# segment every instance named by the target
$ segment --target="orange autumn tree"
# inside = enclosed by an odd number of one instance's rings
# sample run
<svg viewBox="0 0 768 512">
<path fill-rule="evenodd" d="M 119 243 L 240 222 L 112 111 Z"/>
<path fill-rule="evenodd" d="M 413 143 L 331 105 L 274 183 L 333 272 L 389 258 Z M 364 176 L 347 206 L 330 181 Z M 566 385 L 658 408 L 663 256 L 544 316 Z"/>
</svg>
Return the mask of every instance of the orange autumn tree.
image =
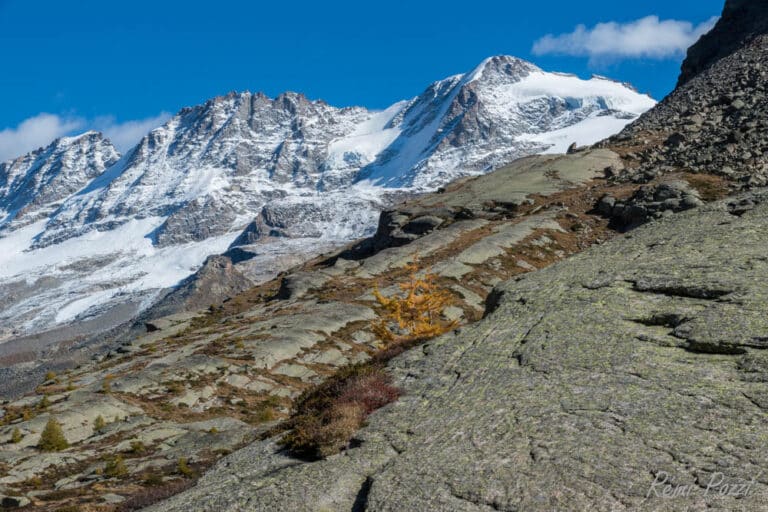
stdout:
<svg viewBox="0 0 768 512">
<path fill-rule="evenodd" d="M 434 337 L 451 330 L 457 325 L 458 321 L 447 321 L 442 318 L 443 310 L 454 301 L 452 295 L 436 283 L 437 275 L 429 273 L 420 274 L 419 255 L 415 255 L 412 262 L 405 267 L 409 272 L 409 279 L 399 285 L 402 292 L 389 298 L 382 295 L 377 286 L 373 291 L 374 296 L 385 312 L 379 321 L 373 324 L 374 333 L 382 340 L 389 344 L 393 344 Z M 397 325 L 399 333 L 394 333 L 391 329 L 391 325 Z"/>
</svg>

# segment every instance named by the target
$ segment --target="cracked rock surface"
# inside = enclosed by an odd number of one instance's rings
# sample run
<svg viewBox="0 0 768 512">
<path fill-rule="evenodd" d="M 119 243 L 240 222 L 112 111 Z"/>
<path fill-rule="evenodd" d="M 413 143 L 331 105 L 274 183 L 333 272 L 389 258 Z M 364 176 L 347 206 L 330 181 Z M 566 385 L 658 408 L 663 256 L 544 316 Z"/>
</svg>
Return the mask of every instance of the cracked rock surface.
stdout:
<svg viewBox="0 0 768 512">
<path fill-rule="evenodd" d="M 307 464 L 285 456 L 271 440 L 257 443 L 223 460 L 192 489 L 150 510 L 160 511 L 221 510 L 439 510 L 443 511 L 530 510 L 764 510 L 767 496 L 768 383 L 768 296 L 764 285 L 768 272 L 765 242 L 768 237 L 768 193 L 753 193 L 747 198 L 751 208 L 734 215 L 728 200 L 659 220 L 553 266 L 500 285 L 494 293 L 493 309 L 484 320 L 395 359 L 391 368 L 406 393 L 400 401 L 376 413 L 347 452 L 324 461 Z M 747 496 L 722 495 L 717 491 L 733 484 Z M 679 495 L 663 498 L 663 480 L 675 487 Z"/>
</svg>

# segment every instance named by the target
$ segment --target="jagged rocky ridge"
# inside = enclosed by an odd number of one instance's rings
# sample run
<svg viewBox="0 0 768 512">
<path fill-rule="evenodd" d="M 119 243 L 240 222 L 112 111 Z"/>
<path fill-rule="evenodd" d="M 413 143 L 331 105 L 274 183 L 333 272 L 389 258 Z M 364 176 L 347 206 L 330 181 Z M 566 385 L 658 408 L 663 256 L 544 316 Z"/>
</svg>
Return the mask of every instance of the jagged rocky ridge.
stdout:
<svg viewBox="0 0 768 512">
<path fill-rule="evenodd" d="M 683 63 L 678 85 L 681 86 L 723 58 L 729 56 L 754 39 L 768 32 L 768 7 L 764 2 L 747 0 L 733 0 L 726 3 L 721 17 L 722 21 L 688 50 L 687 57 Z"/>
<path fill-rule="evenodd" d="M 29 178 L 14 187 L 13 198 L 34 198 L 36 215 L 0 225 L 0 296 L 5 297 L 0 340 L 15 339 L 76 321 L 95 330 L 113 327 L 145 309 L 197 269 L 209 257 L 248 242 L 239 258 L 251 260 L 240 269 L 250 283 L 261 281 L 308 255 L 373 232 L 379 211 L 397 194 L 428 190 L 462 176 L 486 172 L 522 155 L 565 149 L 570 142 L 588 143 L 616 131 L 654 104 L 652 100 L 623 85 L 600 77 L 585 81 L 572 76 L 544 72 L 532 64 L 510 57 L 493 57 L 469 73 L 437 81 L 416 98 L 396 104 L 380 113 L 360 108 L 337 108 L 290 92 L 273 99 L 246 92 L 215 98 L 200 106 L 184 109 L 119 159 L 95 133 L 82 138 L 83 154 L 106 155 L 85 171 L 64 166 L 58 174 L 73 177 L 66 185 L 42 178 L 49 163 L 29 166 Z M 30 185 L 45 182 L 46 194 Z M 37 156 L 24 157 L 21 162 L 49 155 L 45 150 Z M 50 334 L 49 340 L 61 339 L 62 335 Z M 9 203 L 2 208 L 19 209 Z"/>
<path fill-rule="evenodd" d="M 120 158 L 119 152 L 98 132 L 88 132 L 77 137 L 66 137 L 58 139 L 48 146 L 13 160 L 0 164 L 0 227 L 6 230 L 24 225 L 50 216 L 61 203 L 92 180 L 100 175 Z"/>
</svg>

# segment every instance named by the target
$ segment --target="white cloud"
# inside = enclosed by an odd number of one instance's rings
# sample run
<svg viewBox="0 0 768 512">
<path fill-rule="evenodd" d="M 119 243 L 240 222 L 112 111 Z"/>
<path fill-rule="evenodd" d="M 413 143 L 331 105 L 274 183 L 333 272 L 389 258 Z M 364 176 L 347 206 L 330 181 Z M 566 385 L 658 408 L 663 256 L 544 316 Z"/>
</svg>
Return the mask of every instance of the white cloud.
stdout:
<svg viewBox="0 0 768 512">
<path fill-rule="evenodd" d="M 691 22 L 675 20 L 661 20 L 656 16 L 650 16 L 627 23 L 608 22 L 598 24 L 590 29 L 583 25 L 578 25 L 573 32 L 559 35 L 546 35 L 534 43 L 532 51 L 535 55 L 545 55 L 550 54 L 589 57 L 592 63 L 627 58 L 641 58 L 662 59 L 675 58 L 684 55 L 685 51 L 703 35 L 713 28 L 718 19 L 714 17 L 696 26 Z"/>
<path fill-rule="evenodd" d="M 111 116 L 97 118 L 91 125 L 93 129 L 100 131 L 123 153 L 135 145 L 145 135 L 150 131 L 166 122 L 172 115 L 167 112 L 162 112 L 156 116 L 137 120 L 131 120 L 120 123 L 116 122 L 115 118 Z"/>
<path fill-rule="evenodd" d="M 27 153 L 40 147 L 48 145 L 54 139 L 83 128 L 83 120 L 73 119 L 64 119 L 54 114 L 43 113 L 27 119 L 14 128 L 7 128 L 0 131 L 0 161 L 4 161 Z"/>
<path fill-rule="evenodd" d="M 83 132 L 91 129 L 101 131 L 122 152 L 128 150 L 152 129 L 164 123 L 171 115 L 163 111 L 159 115 L 144 119 L 126 121 L 121 123 L 116 121 L 113 116 L 103 116 L 90 121 L 82 118 L 74 117 L 65 118 L 54 114 L 42 113 L 21 122 L 16 127 L 0 130 L 0 162 L 12 159 L 49 144 L 55 139 L 64 136 Z"/>
</svg>

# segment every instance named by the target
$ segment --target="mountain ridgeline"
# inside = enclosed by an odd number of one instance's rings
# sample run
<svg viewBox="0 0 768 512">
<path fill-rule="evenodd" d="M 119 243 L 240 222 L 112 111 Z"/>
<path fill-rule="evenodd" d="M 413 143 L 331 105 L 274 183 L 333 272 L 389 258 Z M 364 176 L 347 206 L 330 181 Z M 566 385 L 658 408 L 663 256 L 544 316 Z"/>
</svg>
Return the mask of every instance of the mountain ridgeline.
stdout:
<svg viewBox="0 0 768 512">
<path fill-rule="evenodd" d="M 147 307 L 200 266 L 208 256 L 225 252 L 235 244 L 259 247 L 247 253 L 252 260 L 246 274 L 254 283 L 269 277 L 302 256 L 370 234 L 375 229 L 379 211 L 397 195 L 434 189 L 460 177 L 485 173 L 519 157 L 542 152 L 563 151 L 573 142 L 586 145 L 615 132 L 654 105 L 654 101 L 623 84 L 597 77 L 585 81 L 574 76 L 546 72 L 518 58 L 500 56 L 487 59 L 473 71 L 432 83 L 421 95 L 376 112 L 359 107 L 339 108 L 289 92 L 274 98 L 248 92 L 228 94 L 181 111 L 122 156 L 97 132 L 63 140 L 0 167 L 0 294 L 10 298 L 1 313 L 0 340 L 36 333 L 80 319 L 103 317 L 93 328 L 110 328 Z"/>
</svg>

